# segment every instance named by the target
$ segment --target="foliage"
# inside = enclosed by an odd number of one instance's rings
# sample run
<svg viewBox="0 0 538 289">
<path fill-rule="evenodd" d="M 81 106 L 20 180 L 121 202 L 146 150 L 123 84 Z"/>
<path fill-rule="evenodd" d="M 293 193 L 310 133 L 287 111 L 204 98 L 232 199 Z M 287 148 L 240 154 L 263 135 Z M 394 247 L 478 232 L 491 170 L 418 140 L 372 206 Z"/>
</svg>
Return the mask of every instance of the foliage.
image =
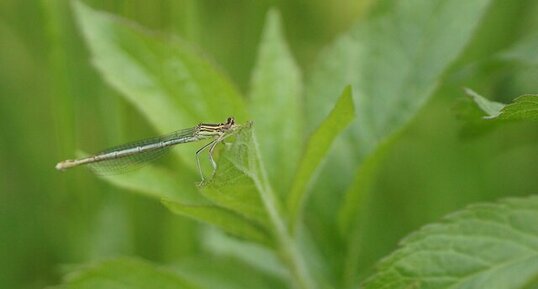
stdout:
<svg viewBox="0 0 538 289">
<path fill-rule="evenodd" d="M 485 119 L 514 120 L 538 120 L 538 95 L 524 95 L 514 99 L 513 103 L 507 105 L 500 103 L 488 100 L 470 89 L 466 89 L 466 93 L 473 98 L 473 100 L 486 114 Z"/>
<path fill-rule="evenodd" d="M 4 134 L 0 146 L 0 167 L 7 172 L 2 180 L 1 224 L 7 228 L 0 241 L 21 244 L 23 249 L 0 250 L 12 264 L 0 267 L 0 287 L 41 287 L 59 282 L 58 288 L 535 288 L 538 283 L 537 230 L 533 221 L 538 213 L 538 198 L 524 195 L 536 193 L 536 131 L 533 122 L 516 122 L 511 126 L 495 127 L 508 120 L 537 120 L 537 95 L 526 94 L 536 88 L 536 27 L 533 16 L 538 7 L 532 0 L 503 1 L 425 0 L 340 3 L 313 1 L 306 8 L 292 3 L 251 3 L 217 4 L 213 2 L 159 0 L 154 3 L 88 0 L 91 4 L 81 2 L 43 1 L 40 5 L 14 2 L 5 7 L 24 7 L 22 14 L 38 6 L 47 31 L 42 37 L 7 13 L 0 22 L 1 38 L 8 46 L 0 60 L 13 69 L 0 73 L 0 112 Z M 53 174 L 50 162 L 82 147 L 115 143 L 148 134 L 166 133 L 202 122 L 219 122 L 232 115 L 243 127 L 214 151 L 219 168 L 200 184 L 193 154 L 198 144 L 186 144 L 174 150 L 174 157 L 126 174 L 101 177 L 102 182 L 82 171 Z M 444 112 L 461 86 L 476 87 L 498 101 L 491 101 L 466 88 L 475 104 L 456 108 L 474 142 L 458 137 L 459 124 Z M 471 202 L 480 202 L 410 234 L 397 248 L 396 241 L 415 229 Z M 42 254 L 31 268 L 40 273 L 34 284 L 25 283 L 27 260 L 34 259 L 34 251 Z M 23 100 L 42 91 L 48 96 L 32 99 L 39 112 L 29 109 Z M 314 59 L 319 47 L 347 28 Z M 35 219 L 34 225 L 20 226 L 19 220 Z M 209 163 L 202 159 L 204 174 L 209 175 Z M 54 267 L 59 264 L 82 263 L 75 266 Z M 525 94 L 512 101 L 506 96 Z M 35 46 L 27 46 L 26 39 L 33 39 Z M 87 52 L 94 68 L 87 67 Z M 377 267 L 372 264 L 386 254 Z M 8 101 L 7 94 L 19 95 Z M 36 140 L 45 140 L 37 149 Z"/>
<path fill-rule="evenodd" d="M 65 284 L 57 288 L 151 288 L 199 288 L 171 272 L 157 268 L 145 262 L 137 260 L 118 259 L 107 261 L 98 263 L 83 269 L 72 276 L 67 277 Z"/>
<path fill-rule="evenodd" d="M 428 225 L 404 239 L 401 243 L 401 248 L 380 262 L 378 272 L 365 284 L 364 288 L 535 288 L 538 280 L 537 229 L 535 221 L 538 216 L 538 197 L 534 196 L 528 198 L 508 199 L 492 204 L 479 204 L 449 215 L 441 223 Z"/>
</svg>

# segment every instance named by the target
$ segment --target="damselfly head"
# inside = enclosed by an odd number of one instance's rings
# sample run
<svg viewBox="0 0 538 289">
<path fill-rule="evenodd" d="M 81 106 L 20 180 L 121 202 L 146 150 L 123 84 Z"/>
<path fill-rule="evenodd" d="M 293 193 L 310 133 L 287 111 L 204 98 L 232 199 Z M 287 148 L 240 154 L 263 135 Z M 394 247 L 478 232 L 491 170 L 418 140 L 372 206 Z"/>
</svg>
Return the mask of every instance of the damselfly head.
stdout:
<svg viewBox="0 0 538 289">
<path fill-rule="evenodd" d="M 235 121 L 233 117 L 229 117 L 227 120 L 227 123 L 225 124 L 230 125 L 234 125 L 235 123 Z"/>
</svg>

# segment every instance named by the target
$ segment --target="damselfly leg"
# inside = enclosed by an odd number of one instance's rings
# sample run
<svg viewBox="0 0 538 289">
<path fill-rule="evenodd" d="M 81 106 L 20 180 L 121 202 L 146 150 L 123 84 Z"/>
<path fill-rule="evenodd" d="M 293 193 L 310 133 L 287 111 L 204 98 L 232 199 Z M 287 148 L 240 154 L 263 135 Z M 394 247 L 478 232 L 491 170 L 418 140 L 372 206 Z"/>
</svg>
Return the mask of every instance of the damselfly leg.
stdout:
<svg viewBox="0 0 538 289">
<path fill-rule="evenodd" d="M 205 181 L 204 180 L 204 177 L 200 162 L 199 155 L 202 151 L 216 143 L 216 140 L 215 140 L 206 144 L 196 151 L 195 155 L 196 157 L 197 165 L 201 178 L 201 182 Z M 212 166 L 214 167 L 215 171 L 216 169 L 216 164 Z M 210 155 L 210 159 L 213 161 L 213 160 L 211 157 L 211 153 Z M 212 161 L 212 165 L 213 163 Z"/>
</svg>

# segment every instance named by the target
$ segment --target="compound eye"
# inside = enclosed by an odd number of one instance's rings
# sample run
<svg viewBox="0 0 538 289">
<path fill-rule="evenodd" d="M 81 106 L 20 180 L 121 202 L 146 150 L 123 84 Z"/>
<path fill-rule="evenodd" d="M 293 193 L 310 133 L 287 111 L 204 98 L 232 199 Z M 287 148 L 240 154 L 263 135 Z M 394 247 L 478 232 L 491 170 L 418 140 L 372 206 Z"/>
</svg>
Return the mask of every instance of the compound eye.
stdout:
<svg viewBox="0 0 538 289">
<path fill-rule="evenodd" d="M 227 120 L 227 124 L 229 124 L 233 125 L 234 123 L 234 118 L 233 117 L 229 117 Z"/>
</svg>

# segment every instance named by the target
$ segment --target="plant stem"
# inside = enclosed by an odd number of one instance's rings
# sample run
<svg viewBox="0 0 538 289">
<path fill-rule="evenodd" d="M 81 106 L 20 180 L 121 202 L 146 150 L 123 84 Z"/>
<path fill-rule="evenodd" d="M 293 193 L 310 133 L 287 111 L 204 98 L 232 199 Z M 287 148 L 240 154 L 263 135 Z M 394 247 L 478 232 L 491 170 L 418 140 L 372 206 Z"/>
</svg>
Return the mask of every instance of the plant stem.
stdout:
<svg viewBox="0 0 538 289">
<path fill-rule="evenodd" d="M 311 278 L 303 258 L 287 226 L 282 213 L 280 203 L 268 180 L 267 174 L 262 163 L 261 157 L 259 153 L 258 143 L 253 132 L 252 136 L 256 154 L 256 164 L 252 164 L 258 166 L 252 171 L 257 171 L 259 177 L 252 177 L 255 183 L 257 188 L 260 193 L 262 201 L 267 211 L 273 227 L 273 232 L 277 241 L 281 257 L 290 270 L 292 278 L 294 282 L 294 286 L 299 289 L 315 289 L 315 285 Z"/>
</svg>

